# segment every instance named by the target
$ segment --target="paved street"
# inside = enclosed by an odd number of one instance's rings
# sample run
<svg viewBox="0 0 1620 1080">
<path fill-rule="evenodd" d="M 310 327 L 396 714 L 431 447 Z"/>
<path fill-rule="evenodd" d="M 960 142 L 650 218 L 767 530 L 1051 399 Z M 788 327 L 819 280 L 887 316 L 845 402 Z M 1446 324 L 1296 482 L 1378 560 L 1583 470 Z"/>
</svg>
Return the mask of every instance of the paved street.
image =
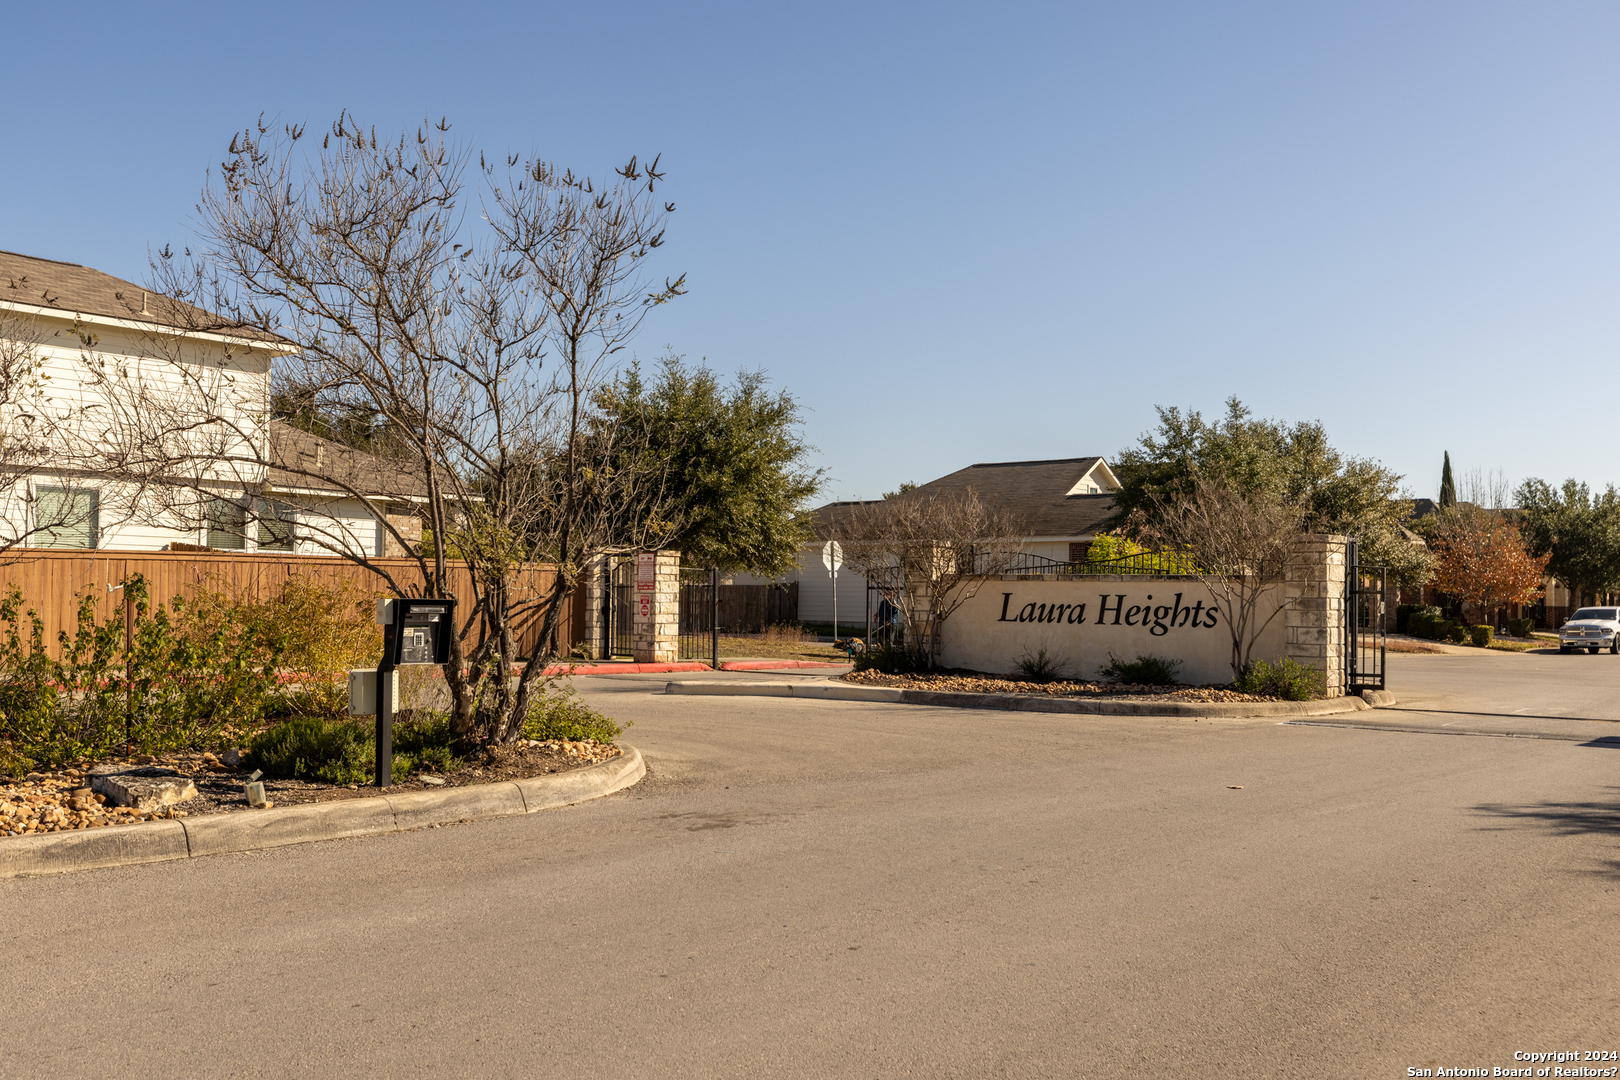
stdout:
<svg viewBox="0 0 1620 1080">
<path fill-rule="evenodd" d="M 1620 1050 L 1620 701 L 1620 657 L 1491 655 L 1390 657 L 1399 710 L 1356 713 L 1343 726 L 1042 715 L 784 699 L 663 697 L 658 676 L 580 679 L 590 699 L 625 720 L 652 773 L 632 791 L 563 811 L 407 834 L 0 884 L 1 1076 L 734 1077 L 1397 1077 L 1411 1067 L 1514 1067 L 1513 1051 Z"/>
</svg>

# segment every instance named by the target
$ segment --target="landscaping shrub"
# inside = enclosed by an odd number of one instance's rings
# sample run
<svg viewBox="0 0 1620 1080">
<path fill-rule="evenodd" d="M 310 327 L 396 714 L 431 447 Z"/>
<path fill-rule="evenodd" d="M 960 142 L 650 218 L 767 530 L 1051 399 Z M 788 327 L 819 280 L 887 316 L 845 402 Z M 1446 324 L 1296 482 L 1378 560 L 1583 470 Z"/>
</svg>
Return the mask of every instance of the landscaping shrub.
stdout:
<svg viewBox="0 0 1620 1080">
<path fill-rule="evenodd" d="M 1087 551 L 1085 563 L 1094 571 L 1101 564 L 1110 573 L 1182 575 L 1196 573 L 1196 569 L 1190 560 L 1172 553 L 1154 552 L 1123 535 L 1104 533 L 1094 539 Z"/>
<path fill-rule="evenodd" d="M 1483 648 L 1491 644 L 1494 632 L 1494 628 L 1486 623 L 1469 627 L 1469 636 L 1473 645 Z"/>
<path fill-rule="evenodd" d="M 1133 661 L 1123 661 L 1110 654 L 1110 662 L 1100 669 L 1100 677 L 1124 683 L 1151 685 L 1172 685 L 1178 682 L 1177 676 L 1181 665 L 1181 661 L 1148 655 L 1140 655 Z"/>
<path fill-rule="evenodd" d="M 249 744 L 247 763 L 273 777 L 317 781 L 338 784 L 371 784 L 375 778 L 375 723 L 317 716 L 298 716 L 260 732 Z M 448 771 L 461 764 L 452 751 L 448 717 L 431 713 L 399 719 L 394 726 L 392 780 L 398 784 L 417 771 Z"/>
<path fill-rule="evenodd" d="M 124 583 L 133 618 L 129 646 L 126 650 L 124 604 L 113 605 L 100 623 L 96 618 L 99 595 L 93 590 L 80 597 L 74 633 L 60 632 L 54 658 L 45 644 L 42 621 L 33 609 L 24 609 L 20 591 L 13 587 L 0 606 L 0 744 L 10 745 L 9 756 L 51 769 L 70 761 L 105 756 L 117 747 L 144 753 L 218 744 L 224 731 L 256 724 L 276 688 L 281 649 L 261 619 L 250 616 L 228 624 L 194 617 L 181 597 L 154 605 L 139 575 Z"/>
<path fill-rule="evenodd" d="M 1511 636 L 1523 638 L 1530 636 L 1534 625 L 1534 620 L 1529 618 L 1507 619 L 1508 632 Z"/>
<path fill-rule="evenodd" d="M 605 745 L 613 743 L 624 729 L 610 718 L 584 702 L 570 684 L 561 689 L 544 691 L 531 705 L 523 730 L 523 737 L 536 740 L 565 739 L 576 741 L 592 741 Z"/>
<path fill-rule="evenodd" d="M 1015 662 L 1018 669 L 1028 680 L 1044 683 L 1060 677 L 1061 664 L 1057 658 L 1050 655 L 1043 646 L 1033 657 L 1027 652 Z"/>
<path fill-rule="evenodd" d="M 375 623 L 375 602 L 383 593 L 364 589 L 349 579 L 331 583 L 303 578 L 289 578 L 276 595 L 262 601 L 240 601 L 213 587 L 199 589 L 189 604 L 191 626 L 258 624 L 281 651 L 281 665 L 290 676 L 283 684 L 275 711 L 284 714 L 324 715 L 333 719 L 347 714 L 347 671 L 357 668 L 375 668 L 382 650 L 381 627 Z"/>
<path fill-rule="evenodd" d="M 1444 636 L 1444 625 L 1447 621 L 1438 607 L 1427 605 L 1409 605 L 1412 609 L 1407 616 L 1405 632 L 1417 637 L 1433 640 L 1438 640 Z"/>
<path fill-rule="evenodd" d="M 1326 696 L 1325 679 L 1321 671 L 1303 666 L 1288 656 L 1273 664 L 1263 660 L 1252 662 L 1233 684 L 1240 692 L 1299 701 L 1315 699 Z"/>
<path fill-rule="evenodd" d="M 373 618 L 374 595 L 347 581 L 333 585 L 302 578 L 289 579 L 274 598 L 245 603 L 207 585 L 188 597 L 154 602 L 146 582 L 137 575 L 100 611 L 101 594 L 92 590 L 80 596 L 75 627 L 58 635 L 53 657 L 39 618 L 15 587 L 0 602 L 0 749 L 0 772 L 57 767 L 69 761 L 106 756 L 116 750 L 149 753 L 220 745 L 227 731 L 253 731 L 266 715 L 310 714 L 338 720 L 346 714 L 348 668 L 374 666 L 380 654 L 380 631 Z M 132 607 L 132 632 L 126 649 L 125 598 Z"/>
<path fill-rule="evenodd" d="M 873 643 L 869 638 L 867 648 L 854 654 L 853 660 L 854 670 L 859 671 L 873 670 L 888 674 L 910 673 L 915 667 L 914 661 L 904 646 L 900 635 L 896 634 L 891 641 Z"/>
<path fill-rule="evenodd" d="M 1410 628 L 1410 620 L 1414 615 L 1421 614 L 1432 617 L 1440 617 L 1440 608 L 1431 605 L 1413 604 L 1398 604 L 1396 611 L 1396 633 L 1414 633 Z"/>
<path fill-rule="evenodd" d="M 1445 638 L 1456 644 L 1463 644 L 1468 638 L 1468 630 L 1464 625 L 1455 620 L 1448 619 L 1445 623 Z"/>
</svg>

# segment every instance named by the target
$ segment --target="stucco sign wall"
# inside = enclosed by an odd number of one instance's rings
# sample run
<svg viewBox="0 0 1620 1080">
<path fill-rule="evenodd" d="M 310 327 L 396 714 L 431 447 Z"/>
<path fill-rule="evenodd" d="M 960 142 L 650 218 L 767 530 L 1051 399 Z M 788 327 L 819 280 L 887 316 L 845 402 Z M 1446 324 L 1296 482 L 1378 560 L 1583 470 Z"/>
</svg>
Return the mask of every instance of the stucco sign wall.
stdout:
<svg viewBox="0 0 1620 1080">
<path fill-rule="evenodd" d="M 941 663 L 947 667 L 1001 673 L 1017 673 L 1019 659 L 1046 651 L 1066 676 L 1093 679 L 1112 656 L 1129 661 L 1142 654 L 1181 660 L 1180 680 L 1189 683 L 1222 683 L 1232 680 L 1230 632 L 1207 587 L 1196 579 L 1132 577 L 987 581 L 946 620 L 941 637 Z M 1260 622 L 1277 612 L 1257 641 L 1252 655 L 1258 659 L 1275 659 L 1283 654 L 1286 637 L 1282 588 L 1270 590 L 1260 599 Z"/>
</svg>

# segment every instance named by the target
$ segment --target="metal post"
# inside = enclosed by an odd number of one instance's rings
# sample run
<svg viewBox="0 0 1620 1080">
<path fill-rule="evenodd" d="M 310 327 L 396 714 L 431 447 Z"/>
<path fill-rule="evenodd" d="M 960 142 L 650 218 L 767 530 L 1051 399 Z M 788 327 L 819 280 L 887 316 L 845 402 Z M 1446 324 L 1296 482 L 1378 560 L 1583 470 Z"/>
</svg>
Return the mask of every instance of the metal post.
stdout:
<svg viewBox="0 0 1620 1080">
<path fill-rule="evenodd" d="M 600 657 L 604 660 L 611 660 L 613 655 L 612 650 L 612 615 L 614 602 L 612 572 L 612 555 L 605 555 L 602 559 L 602 584 L 603 606 L 601 614 L 602 628 L 602 646 Z"/>
<path fill-rule="evenodd" d="M 837 608 L 837 575 L 839 559 L 834 557 L 829 568 L 832 588 L 832 611 L 833 617 L 832 638 L 837 639 L 840 635 L 839 630 Z"/>
<path fill-rule="evenodd" d="M 718 591 L 719 585 L 719 572 L 717 567 L 710 569 L 711 582 L 711 667 L 715 670 L 719 670 L 718 655 L 719 617 Z"/>
<path fill-rule="evenodd" d="M 390 666 L 380 666 L 377 672 L 376 759 L 376 786 L 382 789 L 392 785 L 392 730 L 395 705 L 393 700 L 394 668 Z"/>
<path fill-rule="evenodd" d="M 395 705 L 393 698 L 393 658 L 396 653 L 396 640 L 401 631 L 398 604 L 391 604 L 394 609 L 383 629 L 383 655 L 377 669 L 376 709 L 375 780 L 377 788 L 386 788 L 392 785 L 392 728 Z"/>
</svg>

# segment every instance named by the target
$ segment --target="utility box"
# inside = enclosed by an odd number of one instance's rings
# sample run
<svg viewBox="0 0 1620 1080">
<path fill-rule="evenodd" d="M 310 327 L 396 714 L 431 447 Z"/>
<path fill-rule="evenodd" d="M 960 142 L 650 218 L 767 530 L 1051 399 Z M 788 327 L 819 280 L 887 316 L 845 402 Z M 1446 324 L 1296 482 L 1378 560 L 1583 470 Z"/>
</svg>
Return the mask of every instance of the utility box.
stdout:
<svg viewBox="0 0 1620 1080">
<path fill-rule="evenodd" d="M 359 716 L 376 714 L 378 710 L 377 695 L 378 686 L 377 671 L 372 669 L 349 670 L 348 677 L 349 701 L 348 714 Z M 392 681 L 390 699 L 397 703 L 399 699 L 398 671 L 391 671 L 387 674 Z"/>
<path fill-rule="evenodd" d="M 448 599 L 401 598 L 377 601 L 377 620 L 384 628 L 384 669 L 409 664 L 443 665 L 449 662 L 452 636 L 455 632 L 455 601 Z"/>
</svg>

